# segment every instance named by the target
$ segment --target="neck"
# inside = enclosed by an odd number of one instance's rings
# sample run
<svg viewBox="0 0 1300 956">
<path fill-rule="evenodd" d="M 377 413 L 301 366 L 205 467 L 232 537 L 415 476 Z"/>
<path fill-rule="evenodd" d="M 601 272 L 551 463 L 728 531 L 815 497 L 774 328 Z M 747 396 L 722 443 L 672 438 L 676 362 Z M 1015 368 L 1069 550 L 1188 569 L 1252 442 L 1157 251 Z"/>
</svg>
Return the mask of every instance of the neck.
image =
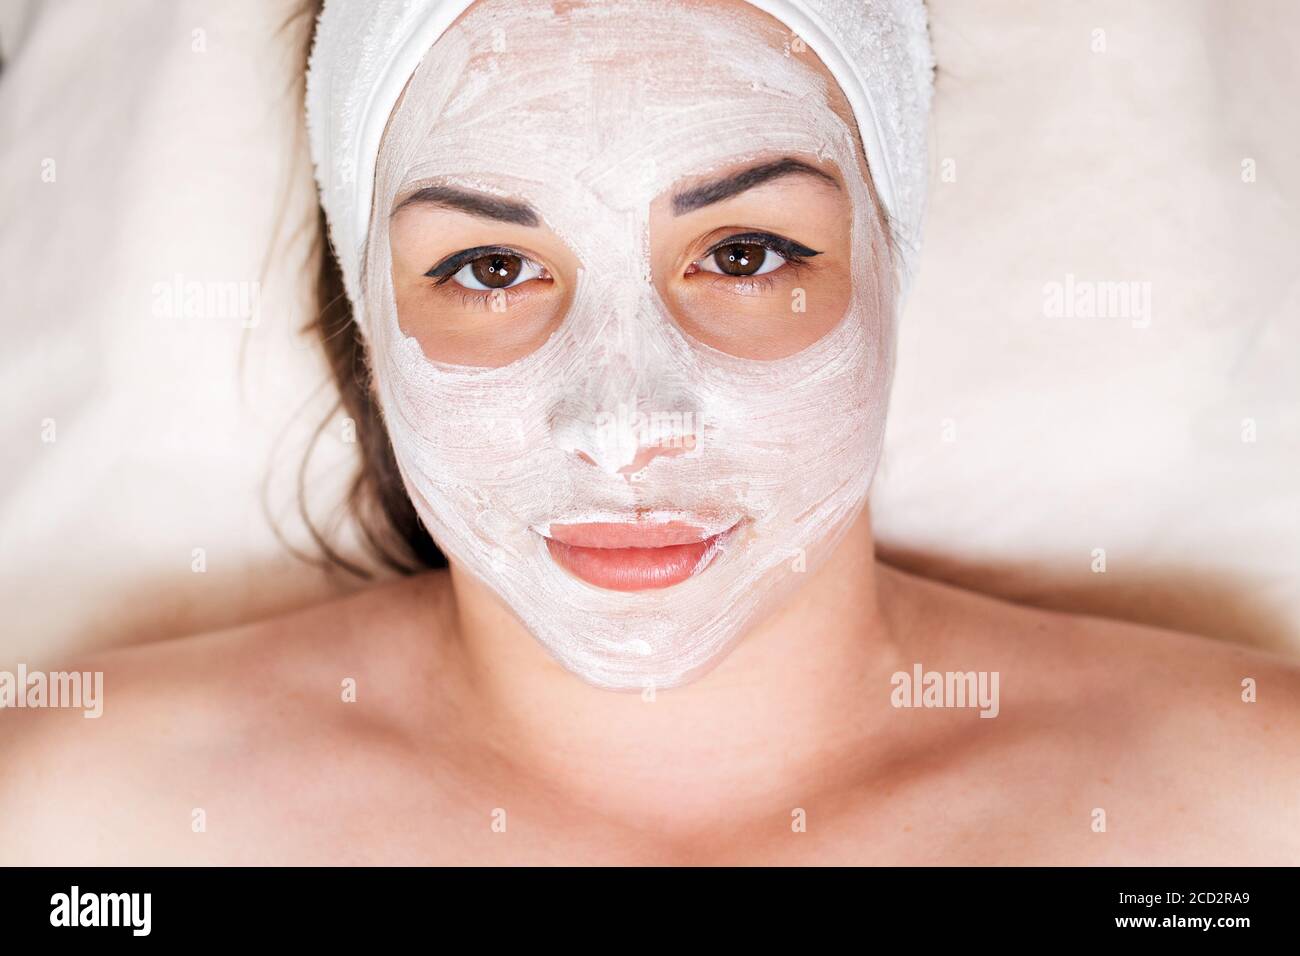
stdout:
<svg viewBox="0 0 1300 956">
<path fill-rule="evenodd" d="M 788 779 L 851 752 L 860 762 L 888 715 L 889 675 L 900 666 L 880 598 L 869 517 L 866 508 L 831 556 L 781 608 L 750 630 L 715 668 L 690 684 L 649 694 L 595 689 L 555 663 L 483 584 L 453 565 L 452 578 L 457 607 L 458 639 L 469 712 L 511 762 L 536 770 L 550 780 L 621 782 L 630 793 L 645 796 L 689 782 L 691 791 L 749 786 Z"/>
</svg>

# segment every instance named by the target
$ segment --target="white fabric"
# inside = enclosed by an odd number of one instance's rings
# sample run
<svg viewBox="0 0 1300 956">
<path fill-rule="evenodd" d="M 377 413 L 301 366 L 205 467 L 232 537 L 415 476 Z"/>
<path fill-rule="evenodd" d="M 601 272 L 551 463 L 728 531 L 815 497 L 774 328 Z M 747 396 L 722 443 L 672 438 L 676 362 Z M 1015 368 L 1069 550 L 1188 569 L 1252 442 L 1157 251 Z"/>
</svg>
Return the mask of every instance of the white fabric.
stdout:
<svg viewBox="0 0 1300 956">
<path fill-rule="evenodd" d="M 330 404 L 318 345 L 299 331 L 310 315 L 304 270 L 317 210 L 299 98 L 309 15 L 282 28 L 297 2 L 131 2 L 0 4 L 0 177 L 0 376 L 4 409 L 0 438 L 0 661 L 54 655 L 70 649 L 182 635 L 246 621 L 324 599 L 339 587 L 283 550 L 262 514 L 261 487 L 270 474 L 269 504 L 301 544 L 294 518 L 295 472 L 309 434 Z M 206 291 L 260 288 L 256 326 L 231 309 L 170 309 L 166 299 L 178 279 Z M 319 513 L 326 515 L 346 470 L 336 464 L 353 450 L 329 430 L 312 486 L 320 485 Z"/>
<path fill-rule="evenodd" d="M 1094 0 L 1025 6 L 1008 0 L 928 3 L 937 64 L 925 252 L 900 334 L 896 387 L 872 517 L 885 554 L 926 572 L 1041 605 L 1142 620 L 1247 643 L 1300 650 L 1300 458 L 1296 358 L 1300 353 L 1300 290 L 1293 259 L 1300 228 L 1300 181 L 1292 173 L 1300 142 L 1291 94 L 1300 80 L 1294 49 L 1300 10 L 1280 0 L 1225 7 L 1216 0 Z M 294 441 L 272 460 L 270 446 L 324 376 L 312 342 L 294 335 L 307 306 L 244 330 L 153 318 L 149 288 L 172 275 L 258 277 L 272 204 L 289 181 L 301 202 L 286 215 L 285 232 L 311 224 L 314 188 L 305 151 L 287 171 L 302 103 L 292 97 L 300 34 L 275 33 L 298 0 L 14 4 L 0 0 L 0 177 L 0 367 L 5 412 L 0 424 L 0 665 L 53 651 L 213 629 L 325 596 L 329 588 L 312 570 L 280 555 L 256 503 L 259 480 L 297 465 Z M 1043 318 L 1043 285 L 1071 273 L 1083 279 L 1140 279 L 1152 282 L 1152 326 Z M 272 257 L 266 287 L 298 274 L 301 249 Z M 191 572 L 191 548 L 208 544 L 208 573 Z M 40 161 L 58 157 L 58 184 L 40 182 Z M 55 447 L 39 441 L 44 417 L 59 420 Z M 235 387 L 243 342 L 248 352 L 243 403 Z M 190 54 L 191 30 L 206 29 L 207 53 Z M 1240 442 L 1241 419 L 1258 421 L 1258 441 Z M 1107 573 L 1090 571 L 1095 547 L 1107 549 Z M 1241 181 L 1245 158 L 1256 160 L 1257 181 Z M 1095 30 L 1104 30 L 1106 52 L 1093 53 Z"/>
<path fill-rule="evenodd" d="M 1300 182 L 1294 174 L 1300 139 L 1294 100 L 1300 66 L 1295 54 L 1300 8 L 1268 0 L 1226 7 L 1216 2 L 1018 4 L 1012 0 L 971 4 L 942 0 L 929 4 L 939 72 L 931 143 L 932 169 L 925 249 L 913 297 L 903 318 L 886 449 L 872 504 L 883 554 L 914 569 L 1018 601 L 1124 618 L 1275 648 L 1300 648 L 1300 273 Z M 1045 286 L 1075 280 L 1150 283 L 1149 326 L 1125 318 L 1048 318 Z M 1093 571 L 1096 549 L 1105 549 L 1106 572 Z"/>
</svg>

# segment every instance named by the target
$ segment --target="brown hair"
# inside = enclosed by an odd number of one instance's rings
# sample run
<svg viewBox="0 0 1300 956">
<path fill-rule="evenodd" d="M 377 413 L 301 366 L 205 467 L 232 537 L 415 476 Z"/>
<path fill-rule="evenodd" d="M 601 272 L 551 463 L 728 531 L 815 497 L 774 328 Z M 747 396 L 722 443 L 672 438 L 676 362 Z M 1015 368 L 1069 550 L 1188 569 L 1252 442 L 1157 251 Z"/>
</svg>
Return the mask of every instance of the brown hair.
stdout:
<svg viewBox="0 0 1300 956">
<path fill-rule="evenodd" d="M 354 520 L 368 554 L 388 568 L 406 574 L 448 565 L 445 557 L 420 520 L 404 486 L 382 416 L 371 385 L 371 369 L 367 347 L 345 292 L 341 270 L 329 242 L 325 213 L 320 211 L 317 237 L 319 269 L 317 284 L 319 312 L 306 329 L 318 336 L 340 398 L 316 428 L 298 472 L 298 506 L 305 525 L 325 561 L 366 579 L 372 576 L 369 571 L 343 556 L 327 539 L 309 513 L 304 499 L 309 460 L 322 434 L 340 411 L 354 423 L 361 455 L 361 466 L 349 485 L 344 504 Z"/>
</svg>

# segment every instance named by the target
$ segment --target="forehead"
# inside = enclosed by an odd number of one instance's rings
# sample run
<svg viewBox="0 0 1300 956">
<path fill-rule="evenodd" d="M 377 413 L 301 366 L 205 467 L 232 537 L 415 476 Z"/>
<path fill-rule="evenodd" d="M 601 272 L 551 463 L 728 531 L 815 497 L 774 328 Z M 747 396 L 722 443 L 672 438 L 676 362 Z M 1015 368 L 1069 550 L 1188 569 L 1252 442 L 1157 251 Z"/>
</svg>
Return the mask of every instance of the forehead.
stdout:
<svg viewBox="0 0 1300 956">
<path fill-rule="evenodd" d="M 398 109 L 412 112 L 423 131 L 421 149 L 411 159 L 425 174 L 515 171 L 523 150 L 541 175 L 551 163 L 571 177 L 653 180 L 691 175 L 759 152 L 831 153 L 831 144 L 852 139 L 847 103 L 826 69 L 781 23 L 741 0 L 479 0 L 437 41 L 423 61 Z"/>
<path fill-rule="evenodd" d="M 742 0 L 477 0 L 431 48 L 434 55 L 442 48 L 458 43 L 469 52 L 469 75 L 458 94 L 471 97 L 482 92 L 484 79 L 495 79 L 498 68 L 509 67 L 517 75 L 543 80 L 543 92 L 554 83 L 637 82 L 648 94 L 681 89 L 685 84 L 707 82 L 711 74 L 751 81 L 756 88 L 770 86 L 772 91 L 801 95 L 820 89 L 821 83 L 798 57 L 791 55 L 791 36 L 781 23 Z"/>
</svg>

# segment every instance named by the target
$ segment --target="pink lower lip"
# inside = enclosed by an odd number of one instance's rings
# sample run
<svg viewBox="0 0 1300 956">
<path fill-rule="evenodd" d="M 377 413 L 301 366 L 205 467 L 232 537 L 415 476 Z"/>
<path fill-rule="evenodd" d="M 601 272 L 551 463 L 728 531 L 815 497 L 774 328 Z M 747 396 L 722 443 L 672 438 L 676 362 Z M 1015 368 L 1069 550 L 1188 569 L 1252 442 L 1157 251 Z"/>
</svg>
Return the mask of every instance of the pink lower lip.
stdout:
<svg viewBox="0 0 1300 956">
<path fill-rule="evenodd" d="M 552 525 L 546 541 L 549 553 L 558 564 L 583 581 L 605 589 L 620 591 L 635 591 L 670 587 L 690 578 L 699 568 L 702 559 L 724 532 L 701 538 L 702 529 L 678 523 L 649 526 L 625 524 Z"/>
</svg>

